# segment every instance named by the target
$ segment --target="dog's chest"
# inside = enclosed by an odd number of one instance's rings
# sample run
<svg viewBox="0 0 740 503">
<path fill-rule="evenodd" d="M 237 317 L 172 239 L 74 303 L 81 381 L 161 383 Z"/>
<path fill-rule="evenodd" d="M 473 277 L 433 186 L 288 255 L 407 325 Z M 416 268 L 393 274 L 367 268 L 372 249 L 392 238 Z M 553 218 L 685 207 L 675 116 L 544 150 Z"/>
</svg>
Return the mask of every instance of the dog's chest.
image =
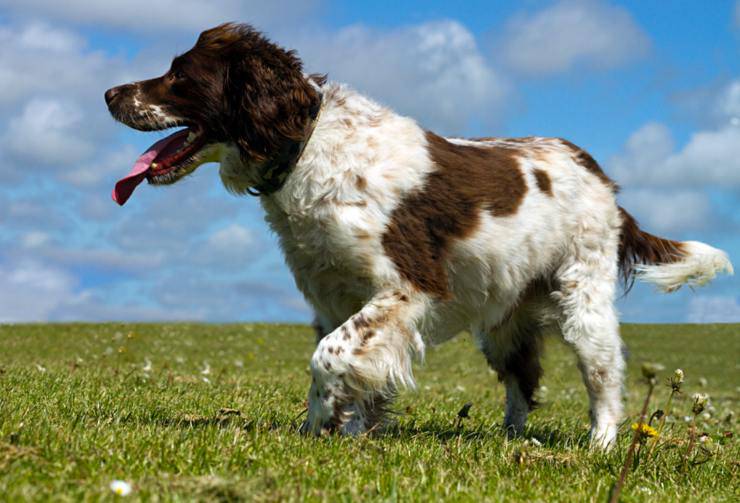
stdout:
<svg viewBox="0 0 740 503">
<path fill-rule="evenodd" d="M 330 205 L 310 211 L 287 213 L 271 201 L 265 201 L 266 219 L 278 236 L 286 261 L 294 276 L 298 287 L 311 303 L 323 311 L 336 311 L 336 317 L 348 317 L 365 302 L 372 292 L 372 281 L 373 255 L 377 252 L 374 245 L 376 233 L 371 231 L 364 215 L 359 212 L 351 214 Z"/>
</svg>

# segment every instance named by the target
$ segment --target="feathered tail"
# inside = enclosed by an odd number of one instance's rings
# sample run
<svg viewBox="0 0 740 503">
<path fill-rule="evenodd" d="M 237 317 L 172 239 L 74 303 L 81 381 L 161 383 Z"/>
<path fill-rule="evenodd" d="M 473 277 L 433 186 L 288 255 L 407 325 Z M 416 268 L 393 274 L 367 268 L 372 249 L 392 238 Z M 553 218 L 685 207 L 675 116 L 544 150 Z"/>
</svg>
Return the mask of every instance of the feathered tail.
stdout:
<svg viewBox="0 0 740 503">
<path fill-rule="evenodd" d="M 622 231 L 619 252 L 619 267 L 628 290 L 636 279 L 654 284 L 663 292 L 672 292 L 686 284 L 690 286 L 702 286 L 709 282 L 719 273 L 733 274 L 733 267 L 726 253 L 701 242 L 693 241 L 680 242 L 658 237 L 641 230 L 636 220 L 627 211 L 619 207 L 622 220 Z"/>
</svg>

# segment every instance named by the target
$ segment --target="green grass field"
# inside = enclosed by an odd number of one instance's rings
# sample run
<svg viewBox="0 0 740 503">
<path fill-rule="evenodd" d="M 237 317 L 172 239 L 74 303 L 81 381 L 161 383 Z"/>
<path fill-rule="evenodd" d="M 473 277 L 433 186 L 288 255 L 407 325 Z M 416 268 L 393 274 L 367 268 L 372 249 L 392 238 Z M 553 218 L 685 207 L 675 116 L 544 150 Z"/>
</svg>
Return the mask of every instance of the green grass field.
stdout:
<svg viewBox="0 0 740 503">
<path fill-rule="evenodd" d="M 641 382 L 640 364 L 647 360 L 665 365 L 650 411 L 664 404 L 670 389 L 662 384 L 676 367 L 684 369 L 687 379 L 653 457 L 647 459 L 644 449 L 638 466 L 630 474 L 623 492 L 623 501 L 738 500 L 738 450 L 736 412 L 740 392 L 740 325 L 623 326 L 623 335 L 630 351 L 627 405 L 629 420 L 622 428 L 618 447 L 608 455 L 588 451 L 588 403 L 571 352 L 553 336 L 548 340 L 540 408 L 532 414 L 525 437 L 507 442 L 501 428 L 504 390 L 466 335 L 428 351 L 425 364 L 417 366 L 418 390 L 404 392 L 397 404 L 397 422 L 386 431 L 357 438 L 308 438 L 297 435 L 310 378 L 307 365 L 313 347 L 313 332 L 305 326 L 237 325 L 106 325 L 0 326 L 0 500 L 92 500 L 117 498 L 108 487 L 113 479 L 127 480 L 134 489 L 127 499 L 196 500 L 466 500 L 605 501 L 622 464 L 631 436 L 629 425 L 638 415 L 647 386 Z M 706 434 L 682 470 L 688 439 L 688 423 L 694 391 L 710 394 L 712 407 L 697 419 L 697 432 Z M 470 417 L 458 428 L 457 411 L 471 401 Z"/>
</svg>

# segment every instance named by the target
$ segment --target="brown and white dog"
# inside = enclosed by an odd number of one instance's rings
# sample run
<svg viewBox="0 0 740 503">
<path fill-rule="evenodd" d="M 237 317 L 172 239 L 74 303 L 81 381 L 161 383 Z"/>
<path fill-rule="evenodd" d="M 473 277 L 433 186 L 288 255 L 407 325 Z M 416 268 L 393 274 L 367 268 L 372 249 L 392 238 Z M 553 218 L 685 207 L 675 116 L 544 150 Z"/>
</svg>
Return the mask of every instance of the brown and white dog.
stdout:
<svg viewBox="0 0 740 503">
<path fill-rule="evenodd" d="M 297 55 L 272 43 L 248 25 L 227 24 L 202 32 L 194 48 L 173 60 L 171 68 L 164 76 L 107 90 L 106 101 L 115 119 L 144 131 L 185 126 L 147 159 L 139 177 L 157 185 L 176 182 L 205 162 L 218 162 L 224 187 L 235 194 L 258 193 L 270 226 L 276 232 L 297 285 L 315 311 L 318 345 L 311 360 L 312 380 L 305 432 L 335 431 L 354 434 L 375 426 L 399 386 L 413 386 L 412 359 L 423 354 L 426 343 L 445 341 L 464 329 L 471 331 L 488 362 L 507 386 L 505 425 L 513 433 L 523 429 L 541 375 L 540 358 L 542 329 L 554 325 L 575 351 L 591 403 L 592 441 L 606 447 L 614 441 L 622 412 L 621 397 L 624 363 L 614 302 L 618 273 L 628 285 L 636 276 L 670 292 L 685 284 L 700 285 L 732 267 L 725 253 L 699 242 L 677 242 L 647 234 L 615 200 L 617 188 L 590 155 L 566 140 L 542 137 L 461 139 L 440 137 L 341 84 L 327 83 L 323 77 L 305 75 Z"/>
</svg>

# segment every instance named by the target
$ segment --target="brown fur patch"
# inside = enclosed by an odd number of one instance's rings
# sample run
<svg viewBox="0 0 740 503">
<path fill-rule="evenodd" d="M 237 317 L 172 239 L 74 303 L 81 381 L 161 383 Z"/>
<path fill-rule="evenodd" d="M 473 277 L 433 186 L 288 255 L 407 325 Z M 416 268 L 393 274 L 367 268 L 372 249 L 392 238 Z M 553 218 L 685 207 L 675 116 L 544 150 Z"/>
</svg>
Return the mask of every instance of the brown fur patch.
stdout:
<svg viewBox="0 0 740 503">
<path fill-rule="evenodd" d="M 506 359 L 505 368 L 505 375 L 516 379 L 518 385 L 528 404 L 531 410 L 537 405 L 534 395 L 539 385 L 539 382 L 543 374 L 543 370 L 540 361 L 540 357 L 542 350 L 542 339 L 539 327 L 534 325 L 521 330 L 519 337 L 520 342 L 515 351 Z"/>
<path fill-rule="evenodd" d="M 367 343 L 367 341 L 376 335 L 375 331 L 371 329 L 367 329 L 369 330 L 364 331 L 362 335 L 362 343 L 363 345 Z"/>
<path fill-rule="evenodd" d="M 493 331 L 500 330 L 511 332 L 515 346 L 502 362 L 493 354 L 484 353 L 490 366 L 498 373 L 500 381 L 515 380 L 518 386 L 528 403 L 530 410 L 537 405 L 534 395 L 543 374 L 543 370 L 540 361 L 542 350 L 543 327 L 535 317 L 535 312 L 526 305 L 530 302 L 537 302 L 537 298 L 546 298 L 555 286 L 545 279 L 538 279 L 531 282 L 520 298 L 517 304 L 498 328 Z"/>
<path fill-rule="evenodd" d="M 523 144 L 530 143 L 536 138 L 529 135 L 529 137 L 515 137 L 511 138 L 493 137 L 475 137 L 470 139 L 471 141 L 486 142 L 500 141 L 504 141 L 508 143 L 519 143 Z"/>
<path fill-rule="evenodd" d="M 515 214 L 526 193 L 527 187 L 517 159 L 518 150 L 509 148 L 466 146 L 454 144 L 428 131 L 427 136 L 429 153 L 436 169 L 428 175 L 423 187 L 405 196 L 393 213 L 389 224 L 382 238 L 384 250 L 393 261 L 402 276 L 420 290 L 442 298 L 449 296 L 445 263 L 450 247 L 455 240 L 464 238 L 474 231 L 478 224 L 481 211 L 487 210 L 497 217 Z"/>
<path fill-rule="evenodd" d="M 544 171 L 540 169 L 534 169 L 534 175 L 538 186 L 541 191 L 549 196 L 553 196 L 551 180 L 548 174 Z"/>
<path fill-rule="evenodd" d="M 661 238 L 641 230 L 636 219 L 620 206 L 619 210 L 622 221 L 618 261 L 625 287 L 628 291 L 634 282 L 634 265 L 639 264 L 662 264 L 680 261 L 686 255 L 682 242 Z"/>
<path fill-rule="evenodd" d="M 362 313 L 360 313 L 352 318 L 355 329 L 359 331 L 369 327 L 371 323 L 367 316 Z"/>
<path fill-rule="evenodd" d="M 615 193 L 619 191 L 619 187 L 617 183 L 610 179 L 591 155 L 587 152 L 571 142 L 561 138 L 559 140 L 572 151 L 575 162 L 596 176 L 608 187 Z"/>
</svg>

